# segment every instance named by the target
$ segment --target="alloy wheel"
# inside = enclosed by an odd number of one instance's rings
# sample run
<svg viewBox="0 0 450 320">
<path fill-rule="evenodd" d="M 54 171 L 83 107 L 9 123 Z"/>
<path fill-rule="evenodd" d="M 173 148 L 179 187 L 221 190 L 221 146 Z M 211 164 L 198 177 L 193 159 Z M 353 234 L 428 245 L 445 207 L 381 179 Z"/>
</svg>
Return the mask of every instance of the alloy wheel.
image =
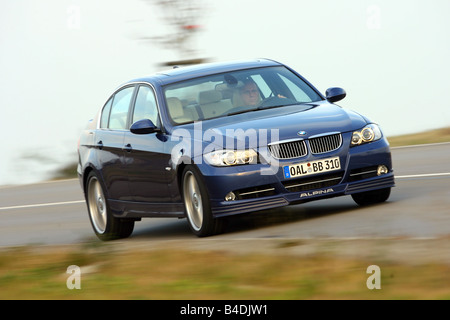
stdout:
<svg viewBox="0 0 450 320">
<path fill-rule="evenodd" d="M 199 186 L 196 179 L 194 175 L 191 171 L 187 171 L 185 175 L 184 180 L 183 187 L 184 197 L 188 218 L 192 227 L 195 231 L 199 231 L 201 229 L 203 222 L 203 205 L 201 193 Z"/>
</svg>

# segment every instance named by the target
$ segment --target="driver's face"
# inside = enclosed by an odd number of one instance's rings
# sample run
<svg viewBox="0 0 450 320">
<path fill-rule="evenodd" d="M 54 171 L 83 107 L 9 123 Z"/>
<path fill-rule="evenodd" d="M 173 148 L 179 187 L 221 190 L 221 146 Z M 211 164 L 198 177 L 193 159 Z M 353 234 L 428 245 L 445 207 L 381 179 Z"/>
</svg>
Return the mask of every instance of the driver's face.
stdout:
<svg viewBox="0 0 450 320">
<path fill-rule="evenodd" d="M 259 102 L 260 100 L 260 96 L 259 91 L 255 83 L 247 83 L 241 90 L 241 95 L 242 99 L 246 105 L 252 106 L 256 106 Z"/>
</svg>

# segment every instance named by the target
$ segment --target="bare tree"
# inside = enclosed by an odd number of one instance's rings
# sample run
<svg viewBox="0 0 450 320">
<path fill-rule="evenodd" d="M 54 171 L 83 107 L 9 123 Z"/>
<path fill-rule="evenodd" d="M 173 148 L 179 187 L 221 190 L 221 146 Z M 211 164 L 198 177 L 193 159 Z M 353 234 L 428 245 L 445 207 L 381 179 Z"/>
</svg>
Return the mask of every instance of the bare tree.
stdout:
<svg viewBox="0 0 450 320">
<path fill-rule="evenodd" d="M 141 40 L 150 41 L 158 44 L 164 47 L 177 52 L 180 60 L 178 61 L 164 63 L 165 65 L 184 64 L 188 64 L 201 62 L 205 59 L 194 58 L 198 51 L 194 42 L 195 35 L 201 28 L 199 22 L 203 15 L 205 7 L 201 0 L 142 0 L 149 4 L 157 7 L 160 15 L 160 20 L 167 26 L 169 30 L 167 34 L 149 37 L 141 37 Z"/>
</svg>

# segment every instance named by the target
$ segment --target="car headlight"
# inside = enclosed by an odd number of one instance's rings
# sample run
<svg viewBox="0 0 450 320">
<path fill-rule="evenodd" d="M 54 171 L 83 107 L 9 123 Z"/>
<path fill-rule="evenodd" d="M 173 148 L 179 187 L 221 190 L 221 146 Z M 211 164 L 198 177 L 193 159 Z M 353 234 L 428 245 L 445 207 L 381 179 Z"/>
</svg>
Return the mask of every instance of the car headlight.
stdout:
<svg viewBox="0 0 450 320">
<path fill-rule="evenodd" d="M 250 164 L 257 163 L 257 154 L 254 150 L 251 149 L 247 150 L 223 150 L 215 151 L 205 154 L 204 153 L 204 158 L 207 163 L 214 166 L 228 166 L 237 165 Z"/>
<path fill-rule="evenodd" d="M 362 129 L 357 131 L 353 131 L 351 142 L 351 146 L 357 146 L 366 143 L 378 140 L 382 137 L 382 133 L 378 125 L 374 124 L 369 124 Z"/>
</svg>

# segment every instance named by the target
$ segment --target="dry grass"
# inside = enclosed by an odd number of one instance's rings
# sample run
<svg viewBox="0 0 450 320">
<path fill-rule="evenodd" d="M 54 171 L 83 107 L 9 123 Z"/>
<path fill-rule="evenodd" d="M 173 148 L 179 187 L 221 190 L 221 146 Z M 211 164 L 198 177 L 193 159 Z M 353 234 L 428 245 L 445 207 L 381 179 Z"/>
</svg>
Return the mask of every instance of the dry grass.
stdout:
<svg viewBox="0 0 450 320">
<path fill-rule="evenodd" d="M 439 129 L 419 133 L 388 137 L 388 140 L 391 146 L 402 146 L 424 144 L 433 143 L 450 142 L 450 128 L 441 128 Z"/>
<path fill-rule="evenodd" d="M 0 252 L 0 299 L 142 299 L 173 300 L 186 299 L 190 300 L 243 299 L 293 300 L 302 299 L 450 299 L 450 266 L 440 264 L 404 265 L 383 260 L 369 261 L 328 256 L 324 254 L 314 254 L 303 258 L 291 255 L 267 255 L 261 254 L 241 255 L 217 251 L 176 249 L 162 250 L 116 250 L 112 246 L 91 249 L 81 248 L 60 250 L 56 249 L 39 252 L 30 248 L 12 249 Z M 370 264 L 378 264 L 381 269 L 381 290 L 369 290 L 365 284 L 369 274 L 365 273 Z M 69 265 L 79 265 L 82 271 L 80 290 L 68 290 L 65 282 L 69 276 L 66 271 Z"/>
</svg>

